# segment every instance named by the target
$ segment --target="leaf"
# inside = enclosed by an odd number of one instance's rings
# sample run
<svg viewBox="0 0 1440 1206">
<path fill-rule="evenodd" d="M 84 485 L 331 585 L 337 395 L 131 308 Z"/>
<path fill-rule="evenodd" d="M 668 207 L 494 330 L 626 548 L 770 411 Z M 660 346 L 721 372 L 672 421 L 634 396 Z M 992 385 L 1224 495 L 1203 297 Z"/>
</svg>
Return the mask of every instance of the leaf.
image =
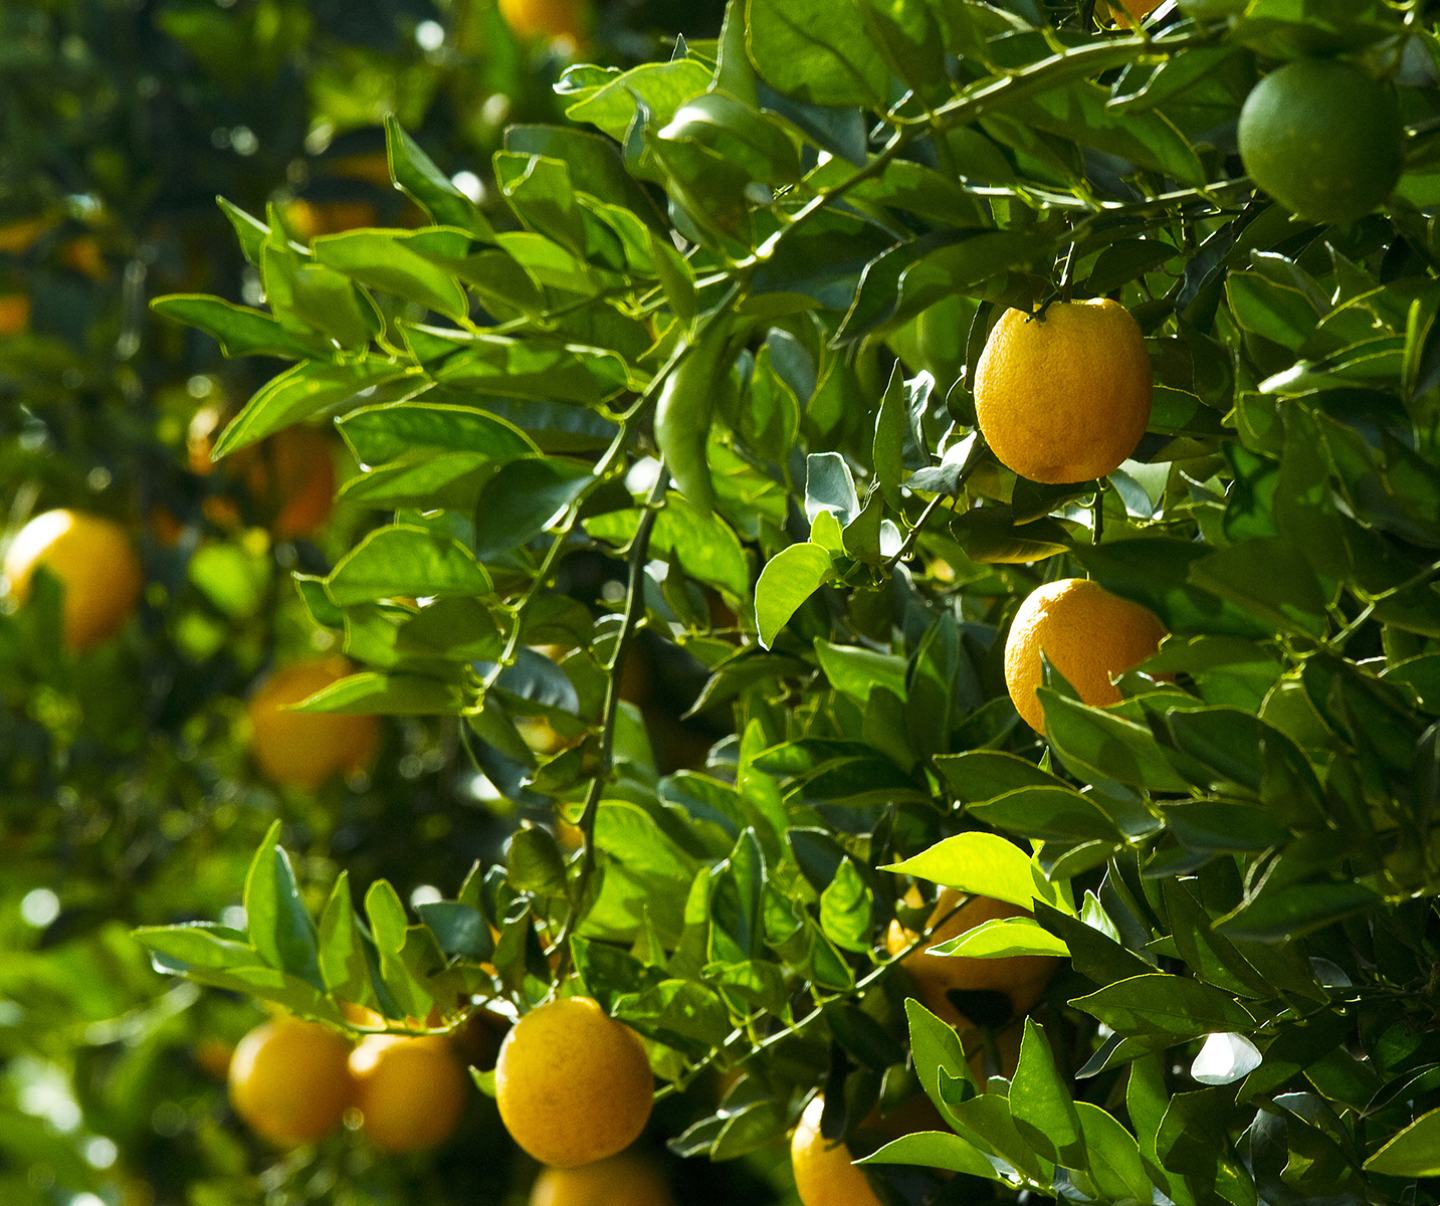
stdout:
<svg viewBox="0 0 1440 1206">
<path fill-rule="evenodd" d="M 300 896 L 288 856 L 277 844 L 280 826 L 277 821 L 271 827 L 252 860 L 245 882 L 243 899 L 249 937 L 257 952 L 273 967 L 286 971 L 319 988 L 323 987 L 318 958 L 318 946 L 315 928 Z"/>
<path fill-rule="evenodd" d="M 1006 917 L 992 919 L 970 929 L 951 940 L 926 948 L 929 955 L 974 958 L 1005 958 L 1028 955 L 1069 957 L 1070 952 L 1064 941 L 1043 928 L 1034 919 L 1027 917 Z"/>
<path fill-rule="evenodd" d="M 1256 1020 L 1228 993 L 1196 980 L 1159 973 L 1150 973 L 1113 983 L 1089 995 L 1072 1000 L 1072 1006 L 1095 1017 L 1119 1033 L 1171 1035 L 1177 1038 L 1198 1036 L 1212 1031 L 1251 1030 Z"/>
<path fill-rule="evenodd" d="M 442 453 L 474 453 L 487 462 L 504 463 L 539 451 L 535 444 L 523 431 L 507 421 L 467 406 L 407 403 L 358 409 L 337 422 L 341 434 L 362 467 L 374 467 L 399 460 Z"/>
<path fill-rule="evenodd" d="M 733 529 L 717 514 L 706 515 L 681 495 L 671 493 L 666 496 L 665 505 L 656 518 L 650 541 L 652 555 L 675 558 L 688 575 L 740 599 L 749 594 L 750 568 L 743 545 Z M 619 547 L 627 546 L 637 530 L 642 513 L 638 508 L 628 508 L 585 519 L 584 527 L 590 535 Z"/>
<path fill-rule="evenodd" d="M 134 937 L 151 952 L 157 969 L 169 973 L 184 973 L 194 969 L 222 969 L 262 965 L 260 954 L 246 941 L 244 933 L 206 923 L 190 923 L 176 926 L 142 927 L 132 931 Z"/>
<path fill-rule="evenodd" d="M 1038 900 L 1053 905 L 1059 904 L 1059 894 L 1036 870 L 1029 856 L 1006 838 L 973 830 L 947 838 L 910 858 L 879 869 L 931 881 L 963 892 L 990 897 L 1029 909 Z"/>
<path fill-rule="evenodd" d="M 331 684 L 294 707 L 295 711 L 365 715 L 453 715 L 461 713 L 468 700 L 458 683 L 408 674 L 386 674 L 368 671 L 350 675 Z"/>
<path fill-rule="evenodd" d="M 333 996 L 355 1002 L 361 1001 L 369 982 L 368 963 L 351 901 L 348 873 L 343 870 L 337 878 L 320 918 L 318 937 L 318 961 L 325 990 Z"/>
<path fill-rule="evenodd" d="M 375 361 L 357 365 L 330 365 L 312 362 L 300 364 L 272 379 L 253 396 L 217 440 L 212 457 L 217 460 L 278 431 L 321 413 L 375 402 L 383 389 L 398 382 L 409 384 L 409 379 L 403 370 L 387 362 Z"/>
<path fill-rule="evenodd" d="M 477 557 L 488 559 L 512 552 L 551 527 L 594 482 L 591 467 L 584 462 L 556 457 L 527 457 L 505 464 L 485 486 L 476 505 L 475 532 L 475 552 Z"/>
<path fill-rule="evenodd" d="M 154 299 L 149 305 L 155 313 L 204 331 L 218 341 L 225 356 L 266 355 L 295 359 L 311 357 L 323 358 L 326 354 L 325 344 L 320 339 L 305 340 L 262 312 L 205 295 L 170 295 Z"/>
<path fill-rule="evenodd" d="M 340 606 L 383 599 L 406 598 L 485 597 L 493 591 L 490 576 L 469 551 L 456 540 L 434 534 L 425 528 L 402 524 L 376 529 L 340 560 L 325 581 L 327 593 Z"/>
<path fill-rule="evenodd" d="M 998 1181 L 1002 1179 L 990 1158 L 968 1141 L 952 1133 L 936 1131 L 920 1131 L 905 1135 L 886 1144 L 868 1156 L 854 1161 L 858 1165 L 880 1164 L 907 1165 L 938 1169 Z"/>
<path fill-rule="evenodd" d="M 830 555 L 818 545 L 806 542 L 795 544 L 784 549 L 769 561 L 762 572 L 755 588 L 755 603 L 758 638 L 762 647 L 768 649 L 773 645 L 775 638 L 805 601 L 832 578 L 834 573 Z"/>
<path fill-rule="evenodd" d="M 1440 1109 L 1433 1109 L 1423 1115 L 1392 1137 L 1376 1152 L 1365 1161 L 1365 1171 L 1384 1175 L 1407 1177 L 1426 1177 L 1440 1175 Z"/>
<path fill-rule="evenodd" d="M 1259 1066 L 1263 1059 L 1257 1047 L 1243 1035 L 1228 1032 L 1210 1034 L 1192 1063 L 1190 1073 L 1192 1078 L 1202 1084 L 1216 1086 L 1230 1084 L 1242 1079 Z"/>
<path fill-rule="evenodd" d="M 822 892 L 820 900 L 820 916 L 821 928 L 829 939 L 843 949 L 862 953 L 870 949 L 870 932 L 872 927 L 873 893 L 850 859 L 845 859 L 840 862 L 835 876 Z"/>
<path fill-rule="evenodd" d="M 397 185 L 429 214 L 437 224 L 463 229 L 480 238 L 487 240 L 494 236 L 492 228 L 477 206 L 450 181 L 403 128 L 394 114 L 386 114 L 384 121 L 389 166 Z"/>
<path fill-rule="evenodd" d="M 906 694 L 906 663 L 902 658 L 854 646 L 835 645 L 817 637 L 815 644 L 817 659 L 831 686 L 842 693 L 864 702 L 875 688 L 884 689 L 903 700 Z"/>
<path fill-rule="evenodd" d="M 1144 1202 L 1153 1200 L 1153 1187 L 1140 1154 L 1137 1141 L 1114 1117 L 1096 1105 L 1084 1101 L 1074 1104 L 1083 1132 L 1089 1172 L 1104 1200 Z"/>
<path fill-rule="evenodd" d="M 1108 817 L 1089 798 L 1067 787 L 1051 786 L 1023 787 L 985 803 L 969 805 L 968 812 L 982 823 L 1039 840 L 1068 842 L 1096 839 L 1115 841 L 1121 836 Z"/>
<path fill-rule="evenodd" d="M 747 8 L 747 51 L 759 74 L 779 91 L 803 103 L 828 106 L 858 105 L 882 107 L 889 91 L 889 71 L 883 58 L 874 53 L 874 44 L 856 5 L 828 3 L 824 0 L 749 0 Z"/>
<path fill-rule="evenodd" d="M 1045 1157 L 1069 1167 L 1084 1167 L 1084 1146 L 1080 1121 L 1073 1098 L 1058 1068 L 1043 1028 L 1026 1017 L 1018 1062 L 1011 1083 L 1009 1097 L 1011 1114 L 1018 1131 Z"/>
</svg>

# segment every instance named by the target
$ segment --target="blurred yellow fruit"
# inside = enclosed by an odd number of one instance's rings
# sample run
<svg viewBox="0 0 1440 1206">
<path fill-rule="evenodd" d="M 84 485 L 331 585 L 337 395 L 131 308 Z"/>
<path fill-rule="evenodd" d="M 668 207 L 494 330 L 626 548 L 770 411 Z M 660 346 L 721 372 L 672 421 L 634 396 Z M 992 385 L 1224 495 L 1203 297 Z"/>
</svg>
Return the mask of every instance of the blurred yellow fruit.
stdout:
<svg viewBox="0 0 1440 1206">
<path fill-rule="evenodd" d="M 374 716 L 291 711 L 287 709 L 353 672 L 350 664 L 343 657 L 323 657 L 298 662 L 277 669 L 261 681 L 248 700 L 247 711 L 251 729 L 249 753 L 264 776 L 275 784 L 314 790 L 336 775 L 353 772 L 369 764 L 378 742 L 378 725 Z"/>
<path fill-rule="evenodd" d="M 1100 0 L 1099 8 L 1103 12 L 1108 11 L 1110 17 L 1113 21 L 1127 25 L 1138 25 L 1141 21 L 1162 4 L 1165 0 Z"/>
<path fill-rule="evenodd" d="M 550 1168 L 542 1171 L 532 1188 L 528 1206 L 670 1206 L 674 1206 L 674 1200 L 659 1168 L 651 1160 L 632 1154 L 622 1154 L 599 1162 L 569 1169 Z"/>
<path fill-rule="evenodd" d="M 297 199 L 290 202 L 284 209 L 286 220 L 298 238 L 308 241 L 318 236 L 378 225 L 378 212 L 373 204 L 364 200 L 317 200 Z"/>
<path fill-rule="evenodd" d="M 353 1098 L 348 1065 L 350 1046 L 337 1034 L 325 1027 L 291 1018 L 276 1018 L 249 1032 L 238 1045 L 229 1068 L 229 1094 L 236 1113 L 258 1135 L 277 1146 L 291 1147 L 317 1140 L 334 1128 Z"/>
<path fill-rule="evenodd" d="M 931 955 L 927 949 L 954 938 L 990 920 L 1029 915 L 1025 909 L 992 898 L 973 896 L 960 905 L 961 894 L 947 887 L 941 893 L 926 925 L 937 926 L 922 946 L 900 960 L 913 981 L 920 1001 L 935 1015 L 962 1030 L 974 1029 L 974 1022 L 962 1014 L 948 996 L 949 991 L 1002 993 L 1009 999 L 1014 1015 L 1027 1013 L 1044 990 L 1059 961 L 1051 957 L 1031 956 L 992 959 Z M 917 937 L 894 919 L 886 934 L 886 947 L 892 957 L 900 955 Z M 917 893 L 909 898 L 915 905 L 921 902 Z"/>
<path fill-rule="evenodd" d="M 56 225 L 55 218 L 37 217 L 8 223 L 0 227 L 0 253 L 18 255 L 29 249 L 39 238 Z"/>
<path fill-rule="evenodd" d="M 127 530 L 108 518 L 67 509 L 57 509 L 36 516 L 15 535 L 4 557 L 4 572 L 14 597 L 22 603 L 30 594 L 34 572 L 39 566 L 58 577 L 64 588 L 63 615 L 64 637 L 67 646 L 78 651 L 93 647 L 119 631 L 133 612 L 142 590 L 142 570 Z"/>
<path fill-rule="evenodd" d="M 1070 303 L 1057 301 L 1039 315 L 1008 309 L 992 329 L 976 368 L 974 392 L 978 425 L 999 462 L 1029 480 L 1052 484 L 1075 483 L 1108 475 L 1132 454 L 1147 428 L 1151 408 L 1152 372 L 1139 325 L 1125 308 L 1108 298 Z"/>
<path fill-rule="evenodd" d="M 31 303 L 27 294 L 0 294 L 0 335 L 15 335 L 27 329 L 30 323 Z"/>
<path fill-rule="evenodd" d="M 355 1083 L 355 1102 L 363 1117 L 363 1130 L 375 1146 L 387 1152 L 411 1152 L 439 1146 L 451 1135 L 465 1106 L 466 1077 L 449 1039 L 442 1036 L 371 1035 L 363 1039 L 350 1054 L 350 1071 Z"/>
<path fill-rule="evenodd" d="M 520 1019 L 503 1041 L 496 1070 L 497 1101 L 503 1123 L 516 1142 L 539 1162 L 569 1169 L 604 1159 L 626 1149 L 644 1130 L 653 1105 L 653 1078 L 644 1048 L 635 1032 L 608 1017 L 594 999 L 570 996 L 544 1004 Z"/>
<path fill-rule="evenodd" d="M 1044 732 L 1044 713 L 1036 692 L 1044 680 L 1041 653 L 1087 705 L 1102 706 L 1118 702 L 1121 697 L 1111 678 L 1129 670 L 1154 653 L 1167 632 L 1159 618 L 1143 606 L 1114 595 L 1092 580 L 1062 579 L 1039 587 L 1023 601 L 1012 622 L 1005 649 L 1005 676 L 1009 693 L 1021 717 L 1037 732 Z"/>
<path fill-rule="evenodd" d="M 105 261 L 99 241 L 92 235 L 81 235 L 64 243 L 59 250 L 59 258 L 62 264 L 96 282 L 103 282 L 110 276 L 110 270 Z"/>
<path fill-rule="evenodd" d="M 587 23 L 587 5 L 581 0 L 498 0 L 498 7 L 506 22 L 519 38 L 545 37 L 555 39 L 566 39 L 576 46 L 583 42 Z"/>
<path fill-rule="evenodd" d="M 270 518 L 269 525 L 272 534 L 281 540 L 312 536 L 322 528 L 330 516 L 335 490 L 334 443 L 321 429 L 301 426 L 289 428 L 277 433 L 258 447 L 235 454 L 233 468 L 241 477 L 249 494 Z"/>
<path fill-rule="evenodd" d="M 206 1074 L 223 1081 L 227 1079 L 235 1048 L 221 1039 L 211 1037 L 200 1040 L 195 1046 L 192 1053 L 198 1065 Z"/>
<path fill-rule="evenodd" d="M 791 1163 L 797 1190 L 803 1206 L 882 1206 L 863 1171 L 852 1163 L 852 1156 L 844 1142 L 830 1143 L 821 1135 L 821 1122 L 824 1106 L 823 1098 L 816 1096 L 806 1108 L 791 1138 Z"/>
</svg>

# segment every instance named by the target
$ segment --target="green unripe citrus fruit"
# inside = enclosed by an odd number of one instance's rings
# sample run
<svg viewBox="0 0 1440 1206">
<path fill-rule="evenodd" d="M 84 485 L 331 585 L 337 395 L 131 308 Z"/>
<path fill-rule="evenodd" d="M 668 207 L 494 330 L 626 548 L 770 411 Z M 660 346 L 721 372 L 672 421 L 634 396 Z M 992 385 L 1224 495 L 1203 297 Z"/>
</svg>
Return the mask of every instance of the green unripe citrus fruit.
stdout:
<svg viewBox="0 0 1440 1206">
<path fill-rule="evenodd" d="M 1257 185 L 1292 213 L 1315 222 L 1342 223 L 1362 217 L 1386 199 L 1398 182 L 1403 166 L 1403 129 L 1393 89 L 1346 63 L 1301 59 L 1270 73 L 1251 91 L 1242 109 L 1238 130 L 1239 150 L 1247 172 Z"/>
</svg>

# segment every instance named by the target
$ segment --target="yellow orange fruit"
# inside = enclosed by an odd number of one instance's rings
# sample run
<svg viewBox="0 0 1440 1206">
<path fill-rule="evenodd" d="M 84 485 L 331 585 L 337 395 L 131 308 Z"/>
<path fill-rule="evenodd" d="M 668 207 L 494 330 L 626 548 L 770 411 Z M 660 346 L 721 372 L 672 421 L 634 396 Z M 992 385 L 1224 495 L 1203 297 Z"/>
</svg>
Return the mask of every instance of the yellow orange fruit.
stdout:
<svg viewBox="0 0 1440 1206">
<path fill-rule="evenodd" d="M 321 529 L 330 516 L 336 486 L 333 441 L 321 429 L 301 426 L 289 428 L 277 433 L 260 446 L 237 454 L 234 470 L 241 476 L 250 495 L 269 517 L 269 529 L 279 539 L 293 539 L 311 536 Z"/>
<path fill-rule="evenodd" d="M 669 1206 L 674 1206 L 674 1201 L 662 1172 L 652 1161 L 633 1154 L 622 1154 L 599 1162 L 568 1169 L 549 1168 L 541 1172 L 530 1191 L 529 1206 Z"/>
<path fill-rule="evenodd" d="M 1120 693 L 1111 679 L 1134 667 L 1154 653 L 1167 632 L 1159 618 L 1143 606 L 1114 595 L 1092 580 L 1062 579 L 1039 587 L 1023 601 L 1012 622 L 1005 649 L 1005 676 L 1009 694 L 1022 718 L 1037 732 L 1044 732 L 1044 714 L 1036 691 L 1043 683 L 1042 655 L 1074 689 L 1084 703 L 1099 707 L 1120 701 Z"/>
<path fill-rule="evenodd" d="M 375 1146 L 387 1152 L 410 1152 L 436 1147 L 451 1136 L 465 1105 L 467 1079 L 450 1041 L 442 1036 L 371 1035 L 363 1039 L 350 1054 L 349 1068 L 355 1084 L 355 1103 L 362 1116 L 362 1129 Z"/>
<path fill-rule="evenodd" d="M 976 368 L 974 395 L 980 430 L 1000 462 L 1022 476 L 1038 482 L 1056 484 L 1081 482 L 1107 475 L 1131 455 L 1149 424 L 1152 386 L 1151 369 L 1140 328 L 1128 311 L 1113 300 L 1052 303 L 1041 315 L 1008 309 L 992 329 Z"/>
<path fill-rule="evenodd" d="M 1102 13 L 1108 11 L 1112 20 L 1125 25 L 1137 25 L 1164 2 L 1164 0 L 1100 0 L 1099 8 Z"/>
<path fill-rule="evenodd" d="M 13 222 L 0 226 L 0 253 L 19 255 L 30 249 L 41 237 L 56 225 L 56 219 L 48 217 L 34 217 Z"/>
<path fill-rule="evenodd" d="M 15 293 L 0 295 L 0 335 L 14 335 L 20 333 L 30 327 L 31 305 L 28 295 Z"/>
<path fill-rule="evenodd" d="M 644 1048 L 634 1031 L 608 1017 L 596 1001 L 583 997 L 567 997 L 544 1004 L 520 1019 L 503 1041 L 496 1069 L 497 1102 L 503 1123 L 516 1142 L 536 1159 L 554 1167 L 571 1168 L 604 1159 L 626 1149 L 644 1130 L 653 1105 L 653 1078 Z"/>
<path fill-rule="evenodd" d="M 76 650 L 86 650 L 104 641 L 123 626 L 135 609 L 143 584 L 141 567 L 127 530 L 111 519 L 68 509 L 56 509 L 37 515 L 16 534 L 4 557 L 4 573 L 14 597 L 22 603 L 30 594 L 35 570 L 41 567 L 58 578 L 64 588 L 63 622 L 65 645 Z"/>
<path fill-rule="evenodd" d="M 853 1156 L 843 1142 L 831 1143 L 821 1135 L 821 1119 L 824 1107 L 823 1098 L 816 1096 L 806 1107 L 791 1138 L 791 1164 L 798 1194 L 803 1206 L 882 1206 L 863 1171 L 852 1163 Z"/>
<path fill-rule="evenodd" d="M 577 45 L 583 41 L 587 22 L 587 7 L 583 0 L 498 0 L 499 11 L 515 34 L 522 38 L 544 37 L 554 39 L 565 39 Z"/>
<path fill-rule="evenodd" d="M 326 200 L 296 199 L 285 207 L 285 218 L 297 237 L 306 241 L 322 235 L 338 233 L 353 229 L 372 227 L 378 225 L 378 213 L 374 205 L 367 201 L 346 199 Z"/>
<path fill-rule="evenodd" d="M 378 741 L 378 725 L 374 716 L 333 713 L 310 713 L 287 710 L 352 672 L 352 666 L 342 657 L 322 657 L 301 661 L 276 669 L 257 686 L 246 705 L 251 730 L 249 748 L 252 759 L 265 777 L 275 784 L 314 790 L 336 775 L 359 770 L 370 762 Z"/>
<path fill-rule="evenodd" d="M 317 1140 L 334 1128 L 353 1099 L 348 1063 L 350 1047 L 341 1036 L 322 1026 L 290 1018 L 276 1018 L 249 1032 L 236 1047 L 229 1069 L 229 1094 L 236 1113 L 257 1134 L 277 1146 L 290 1147 Z"/>
<path fill-rule="evenodd" d="M 99 241 L 92 235 L 80 235 L 61 246 L 59 253 L 60 261 L 67 267 L 97 282 L 102 282 L 108 278 L 109 272 Z"/>
<path fill-rule="evenodd" d="M 947 888 L 941 893 L 926 925 L 936 927 L 924 944 L 900 961 L 914 983 L 918 999 L 935 1015 L 962 1030 L 976 1032 L 965 1044 L 966 1051 L 984 1039 L 971 1019 L 964 1017 L 948 995 L 951 991 L 1004 993 L 1015 1015 L 1026 1013 L 1040 996 L 1058 964 L 1055 958 L 1028 955 L 997 959 L 931 955 L 928 948 L 950 940 L 986 922 L 996 919 L 1029 915 L 1027 911 L 1009 903 L 982 896 L 972 896 L 961 905 L 962 894 Z M 892 956 L 899 956 L 916 938 L 895 919 L 886 933 L 886 948 Z"/>
</svg>

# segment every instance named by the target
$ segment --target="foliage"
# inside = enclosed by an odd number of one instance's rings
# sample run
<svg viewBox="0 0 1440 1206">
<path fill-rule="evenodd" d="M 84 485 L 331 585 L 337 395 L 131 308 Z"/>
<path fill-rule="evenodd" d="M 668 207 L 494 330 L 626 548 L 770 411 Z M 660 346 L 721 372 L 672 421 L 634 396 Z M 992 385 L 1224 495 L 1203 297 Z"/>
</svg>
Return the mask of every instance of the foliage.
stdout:
<svg viewBox="0 0 1440 1206">
<path fill-rule="evenodd" d="M 139 931 L 160 969 L 343 1026 L 345 1002 L 459 1028 L 481 1009 L 526 1012 L 562 983 L 594 997 L 648 1040 L 674 1153 L 766 1168 L 814 1090 L 824 1088 L 826 1135 L 847 1134 L 889 1202 L 1042 1198 L 1081 1202 L 1422 1202 L 1436 1195 L 1440 1051 L 1435 1000 L 1440 769 L 1440 429 L 1434 22 L 1423 4 L 1317 0 L 1180 0 L 1134 31 L 1097 20 L 1093 4 L 1006 0 L 734 0 L 719 40 L 681 40 L 670 58 L 625 69 L 572 66 L 556 85 L 568 124 L 511 127 L 490 165 L 505 210 L 484 211 L 449 182 L 460 163 L 388 120 L 389 169 L 434 224 L 297 238 L 276 215 L 228 208 L 264 305 L 181 294 L 157 305 L 244 353 L 294 362 L 262 383 L 215 446 L 223 458 L 295 423 L 333 420 L 351 455 L 351 533 L 295 578 L 304 613 L 362 668 L 305 707 L 449 721 L 495 814 L 519 819 L 503 851 L 406 909 L 430 847 L 422 831 L 359 896 L 326 864 L 293 868 L 272 828 L 244 877 L 243 914 Z M 969 382 L 999 313 L 1070 296 L 1116 296 L 1140 321 L 1156 378 L 1150 427 L 1133 457 L 1105 481 L 1042 487 L 999 467 L 976 432 Z M 1341 227 L 1297 220 L 1252 188 L 1234 151 L 1235 120 L 1255 81 L 1284 61 L 1336 53 L 1395 81 L 1408 134 L 1406 174 L 1383 210 Z M 1066 965 L 1025 1027 L 1014 1073 L 979 1083 L 957 1032 L 916 1003 L 884 945 L 912 879 L 1032 908 L 962 941 L 966 957 L 1064 953 Z M 1042 582 L 1081 573 L 1156 612 L 1172 635 L 1109 709 L 1086 706 L 1056 673 L 1041 690 L 1047 737 L 1022 726 L 1003 687 L 1003 634 L 1021 599 Z M 641 653 L 696 681 L 690 709 L 716 740 L 693 760 L 651 740 L 671 723 L 625 699 L 624 671 Z M 945 1126 L 877 1144 L 871 1114 L 919 1091 Z M 1011 1021 L 1005 999 L 956 1001 L 993 1039 Z M 443 833 L 467 832 L 451 803 Z"/>
</svg>

